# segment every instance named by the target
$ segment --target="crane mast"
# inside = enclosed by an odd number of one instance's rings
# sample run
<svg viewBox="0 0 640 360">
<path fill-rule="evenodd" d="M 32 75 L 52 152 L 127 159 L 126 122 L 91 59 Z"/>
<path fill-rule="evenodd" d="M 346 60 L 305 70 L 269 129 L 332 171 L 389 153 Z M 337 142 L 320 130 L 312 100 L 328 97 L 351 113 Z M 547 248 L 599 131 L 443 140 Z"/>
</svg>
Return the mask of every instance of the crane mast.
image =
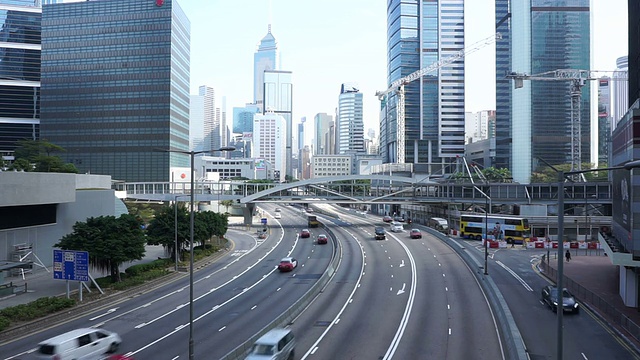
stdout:
<svg viewBox="0 0 640 360">
<path fill-rule="evenodd" d="M 613 71 L 597 71 L 574 69 L 560 69 L 531 75 L 523 73 L 510 73 L 505 77 L 514 79 L 514 89 L 523 88 L 523 80 L 546 81 L 570 81 L 570 87 L 569 92 L 571 104 L 570 115 L 571 132 L 570 136 L 571 144 L 571 171 L 578 171 L 582 170 L 581 165 L 582 152 L 581 143 L 581 107 L 582 89 L 587 82 L 593 80 L 597 80 Z M 580 180 L 584 181 L 584 174 L 581 174 L 573 180 Z M 623 77 L 618 77 L 614 80 L 627 80 Z"/>
<path fill-rule="evenodd" d="M 396 119 L 397 131 L 397 163 L 405 163 L 405 97 L 404 86 L 415 80 L 416 80 L 429 73 L 451 64 L 471 53 L 475 52 L 489 45 L 493 44 L 497 40 L 502 38 L 501 33 L 496 33 L 473 44 L 444 59 L 440 60 L 395 81 L 385 90 L 376 92 L 376 96 L 382 101 L 387 95 L 394 91 L 397 96 L 397 105 L 396 109 L 397 113 Z"/>
</svg>

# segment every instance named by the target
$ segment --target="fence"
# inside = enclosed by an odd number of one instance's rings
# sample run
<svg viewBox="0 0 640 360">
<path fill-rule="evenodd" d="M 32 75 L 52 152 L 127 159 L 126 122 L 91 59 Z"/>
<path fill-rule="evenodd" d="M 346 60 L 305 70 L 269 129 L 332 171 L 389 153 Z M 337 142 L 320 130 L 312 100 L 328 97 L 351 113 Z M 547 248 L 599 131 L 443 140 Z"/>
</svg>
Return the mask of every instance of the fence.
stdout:
<svg viewBox="0 0 640 360">
<path fill-rule="evenodd" d="M 609 321 L 621 327 L 629 333 L 636 341 L 640 341 L 640 327 L 628 317 L 600 297 L 576 282 L 564 275 L 563 279 L 564 287 L 570 290 L 575 297 L 581 301 L 588 303 L 593 307 L 604 317 Z M 547 261 L 543 259 L 541 266 L 545 276 L 553 281 L 557 281 L 557 270 L 550 266 Z"/>
</svg>

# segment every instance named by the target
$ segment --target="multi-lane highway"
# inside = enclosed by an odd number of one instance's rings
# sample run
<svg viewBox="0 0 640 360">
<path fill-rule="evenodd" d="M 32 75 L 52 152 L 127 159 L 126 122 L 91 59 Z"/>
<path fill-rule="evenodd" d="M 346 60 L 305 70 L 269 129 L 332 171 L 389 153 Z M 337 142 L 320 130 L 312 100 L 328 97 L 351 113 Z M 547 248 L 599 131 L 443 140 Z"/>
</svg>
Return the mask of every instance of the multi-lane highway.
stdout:
<svg viewBox="0 0 640 360">
<path fill-rule="evenodd" d="M 446 245 L 441 236 L 422 227 L 423 239 L 409 239 L 409 232 L 387 233 L 386 240 L 374 240 L 373 229 L 379 218 L 342 214 L 339 219 L 316 214 L 330 231 L 312 227 L 310 238 L 299 238 L 300 231 L 307 227 L 305 215 L 299 208 L 283 206 L 281 220 L 273 219 L 275 206 L 265 205 L 271 233 L 265 240 L 245 231 L 229 230 L 235 246 L 228 255 L 194 274 L 194 300 L 193 333 L 195 359 L 217 359 L 223 357 L 269 324 L 308 292 L 326 270 L 335 250 L 340 260 L 333 276 L 301 314 L 289 324 L 297 338 L 296 359 L 502 359 L 506 358 L 495 315 L 473 272 L 478 270 L 469 267 L 453 249 Z M 127 353 L 138 359 L 184 359 L 188 357 L 189 329 L 189 277 L 184 277 L 155 291 L 140 295 L 105 308 L 0 346 L 0 359 L 29 359 L 39 341 L 79 327 L 99 326 L 118 333 L 124 338 L 120 353 Z M 541 253 L 537 251 L 502 249 L 490 253 L 489 275 L 500 289 L 521 332 L 531 359 L 553 358 L 555 351 L 555 314 L 540 303 L 540 289 L 546 281 L 536 272 L 534 264 Z M 585 310 L 577 316 L 567 316 L 565 323 L 565 355 L 570 359 L 638 358 L 627 346 L 594 316 Z M 284 256 L 296 257 L 299 266 L 290 273 L 280 273 L 275 267 Z M 482 250 L 478 242 L 460 240 L 474 257 L 482 258 Z M 324 245 L 318 245 L 315 240 L 322 232 L 336 237 Z"/>
</svg>

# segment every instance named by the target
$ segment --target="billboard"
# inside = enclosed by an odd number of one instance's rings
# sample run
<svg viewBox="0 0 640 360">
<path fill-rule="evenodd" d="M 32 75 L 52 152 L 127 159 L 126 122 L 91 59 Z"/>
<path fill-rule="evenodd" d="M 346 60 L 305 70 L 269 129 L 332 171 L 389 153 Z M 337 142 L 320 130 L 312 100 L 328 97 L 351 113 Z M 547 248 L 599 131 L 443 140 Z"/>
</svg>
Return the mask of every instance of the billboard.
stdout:
<svg viewBox="0 0 640 360">
<path fill-rule="evenodd" d="M 256 170 L 265 170 L 266 168 L 265 159 L 255 159 L 254 165 Z"/>
<path fill-rule="evenodd" d="M 613 221 L 625 229 L 625 230 L 629 235 L 631 231 L 631 204 L 630 200 L 631 184 L 630 176 L 631 172 L 627 170 L 621 169 L 621 170 L 612 170 L 613 181 L 612 208 Z"/>
<path fill-rule="evenodd" d="M 243 132 L 242 135 L 242 140 L 245 141 L 252 141 L 253 137 L 253 132 Z"/>
</svg>

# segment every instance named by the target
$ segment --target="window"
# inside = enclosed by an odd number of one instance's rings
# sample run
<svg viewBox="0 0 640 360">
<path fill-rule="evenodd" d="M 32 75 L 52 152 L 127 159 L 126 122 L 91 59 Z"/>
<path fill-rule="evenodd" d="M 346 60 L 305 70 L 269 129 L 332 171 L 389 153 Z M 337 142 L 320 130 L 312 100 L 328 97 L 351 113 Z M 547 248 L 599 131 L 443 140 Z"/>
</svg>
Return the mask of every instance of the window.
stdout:
<svg viewBox="0 0 640 360">
<path fill-rule="evenodd" d="M 85 346 L 91 344 L 92 340 L 90 334 L 85 334 L 87 335 L 83 335 L 78 338 L 78 343 L 80 347 Z"/>
</svg>

